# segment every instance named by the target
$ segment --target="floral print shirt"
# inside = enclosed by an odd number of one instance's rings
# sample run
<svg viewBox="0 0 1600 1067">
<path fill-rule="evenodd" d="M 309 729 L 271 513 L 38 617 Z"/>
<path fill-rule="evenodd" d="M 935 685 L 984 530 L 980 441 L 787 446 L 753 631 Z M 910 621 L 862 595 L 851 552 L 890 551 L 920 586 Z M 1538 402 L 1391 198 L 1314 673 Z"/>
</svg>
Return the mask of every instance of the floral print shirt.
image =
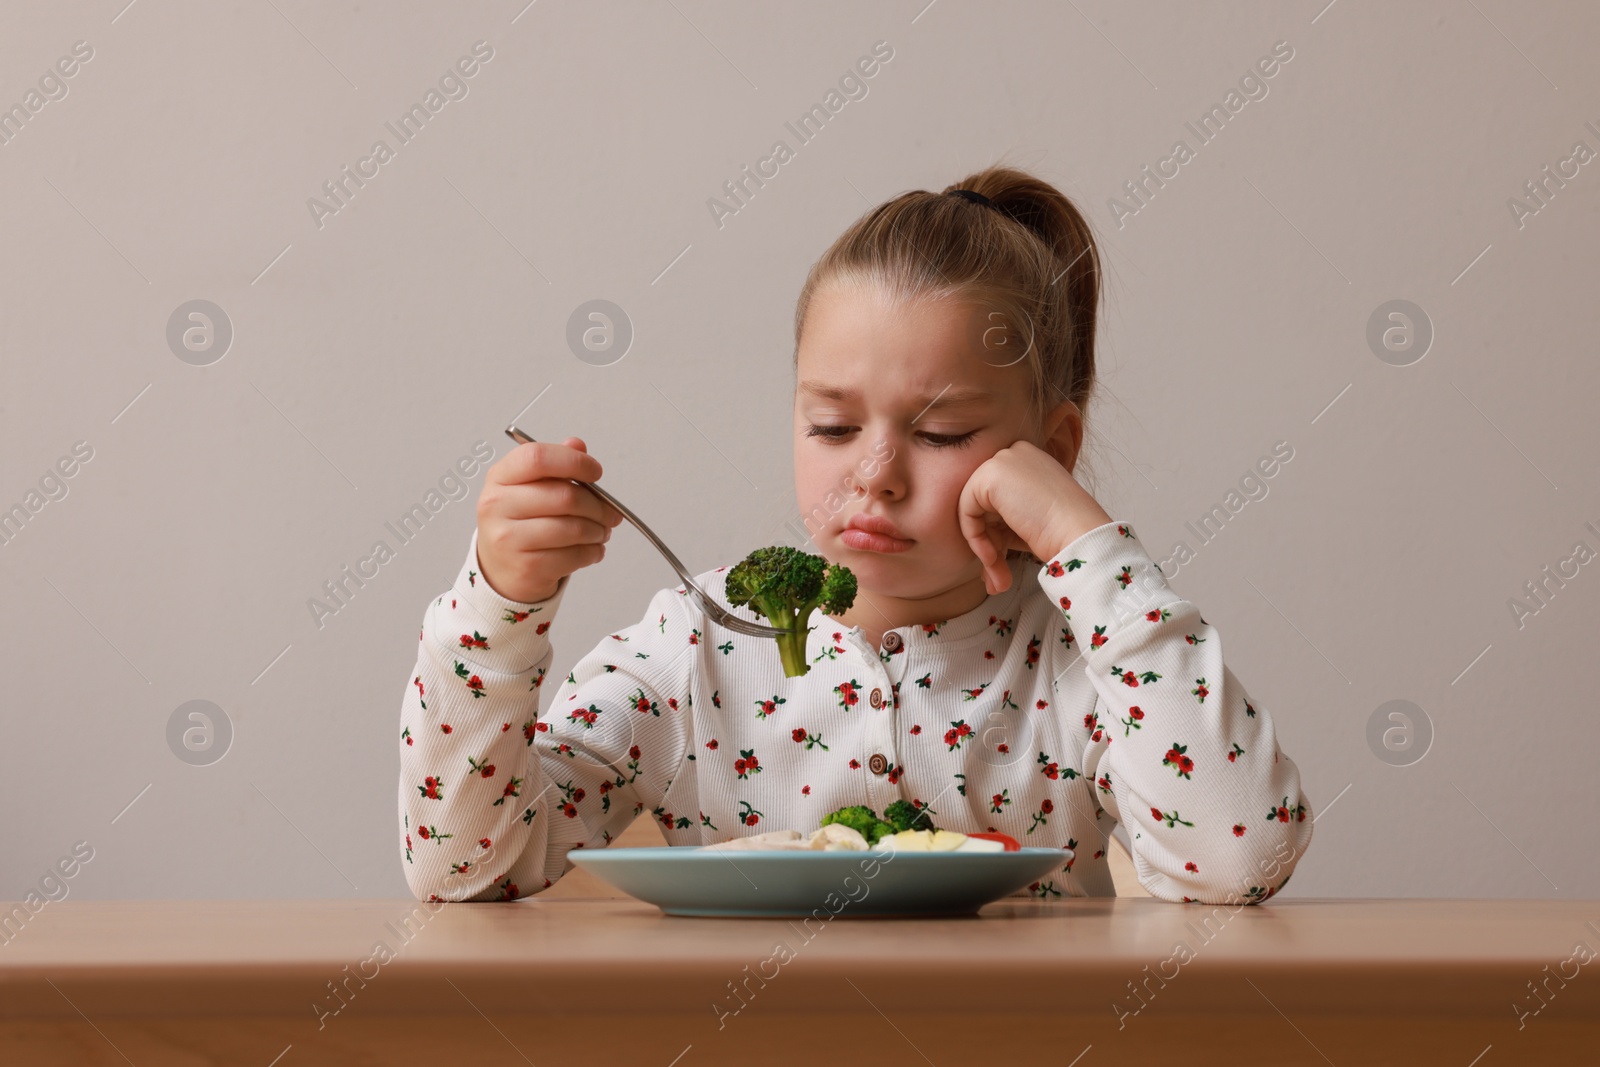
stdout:
<svg viewBox="0 0 1600 1067">
<path fill-rule="evenodd" d="M 570 578 L 546 601 L 526 605 L 500 597 L 477 571 L 476 534 L 455 585 L 428 607 L 401 709 L 398 837 L 408 886 L 420 900 L 506 901 L 541 892 L 570 869 L 569 850 L 604 847 L 638 816 L 657 820 L 671 846 L 698 846 L 774 829 L 814 830 L 824 813 L 861 803 L 880 811 L 900 797 L 927 808 L 939 828 L 1009 833 L 1025 846 L 1062 849 L 1061 866 L 1016 895 L 1053 898 L 1115 895 L 1106 859 L 1110 826 L 1122 822 L 1140 884 L 1157 899 L 1256 904 L 1283 888 L 1313 834 L 1297 766 L 1280 750 L 1269 710 L 1253 699 L 1223 660 L 1221 637 L 1193 604 L 1172 591 L 1127 522 L 1110 522 L 1082 535 L 1042 565 L 1026 554 L 1011 558 L 1012 585 L 959 617 L 886 631 L 879 646 L 817 609 L 807 641 L 808 674 L 787 678 L 773 640 L 734 633 L 711 622 L 682 585 L 657 590 L 640 620 L 603 638 L 564 678 L 551 676 L 552 625 Z M 697 576 L 697 583 L 725 606 L 724 566 Z"/>
</svg>

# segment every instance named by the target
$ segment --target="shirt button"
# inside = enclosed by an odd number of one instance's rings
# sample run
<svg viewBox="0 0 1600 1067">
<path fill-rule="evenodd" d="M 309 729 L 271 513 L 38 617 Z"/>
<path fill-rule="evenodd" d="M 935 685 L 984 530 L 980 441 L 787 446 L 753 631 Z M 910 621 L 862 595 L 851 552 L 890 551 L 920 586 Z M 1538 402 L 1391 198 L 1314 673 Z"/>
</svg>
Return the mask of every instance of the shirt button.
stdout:
<svg viewBox="0 0 1600 1067">
<path fill-rule="evenodd" d="M 901 646 L 901 640 L 900 636 L 897 632 L 891 631 L 886 633 L 883 639 L 883 644 L 886 650 L 892 653 L 898 650 Z"/>
<path fill-rule="evenodd" d="M 883 696 L 881 688 L 874 688 L 871 692 L 869 698 L 870 705 L 875 709 L 883 707 Z"/>
<path fill-rule="evenodd" d="M 881 775 L 885 773 L 888 767 L 888 761 L 884 755 L 880 753 L 875 753 L 869 758 L 868 767 L 871 772 L 876 775 Z"/>
</svg>

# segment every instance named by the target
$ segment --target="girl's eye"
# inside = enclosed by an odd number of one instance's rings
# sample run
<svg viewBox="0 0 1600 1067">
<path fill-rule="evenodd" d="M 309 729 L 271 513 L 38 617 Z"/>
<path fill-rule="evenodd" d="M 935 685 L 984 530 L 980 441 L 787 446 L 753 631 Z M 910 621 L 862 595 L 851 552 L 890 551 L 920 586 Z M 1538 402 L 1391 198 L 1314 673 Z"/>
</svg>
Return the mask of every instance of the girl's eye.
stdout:
<svg viewBox="0 0 1600 1067">
<path fill-rule="evenodd" d="M 962 447 L 968 445 L 978 432 L 974 430 L 966 433 L 957 435 L 922 434 L 934 447 Z"/>
<path fill-rule="evenodd" d="M 932 446 L 937 448 L 950 447 L 963 447 L 969 444 L 979 431 L 974 430 L 960 435 L 925 433 L 920 434 Z M 807 426 L 806 437 L 820 437 L 833 441 L 841 440 L 855 428 L 843 426 L 821 426 L 813 424 Z"/>
<path fill-rule="evenodd" d="M 833 426 L 821 426 L 812 424 L 807 426 L 806 437 L 819 436 L 832 439 L 838 438 L 849 432 L 849 427 Z"/>
</svg>

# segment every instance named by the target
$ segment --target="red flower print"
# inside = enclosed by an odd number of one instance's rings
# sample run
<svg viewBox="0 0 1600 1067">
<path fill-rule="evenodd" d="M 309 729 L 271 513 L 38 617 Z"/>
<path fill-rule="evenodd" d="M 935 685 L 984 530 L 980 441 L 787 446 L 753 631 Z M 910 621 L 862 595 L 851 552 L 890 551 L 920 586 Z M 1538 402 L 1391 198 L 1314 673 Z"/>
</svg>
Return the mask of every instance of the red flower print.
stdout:
<svg viewBox="0 0 1600 1067">
<path fill-rule="evenodd" d="M 474 631 L 471 635 L 465 634 L 460 635 L 460 647 L 467 648 L 477 648 L 488 649 L 489 645 L 479 632 Z"/>
<path fill-rule="evenodd" d="M 753 826 L 758 824 L 763 813 L 753 808 L 748 801 L 741 800 L 738 816 L 743 823 L 747 825 Z"/>
<path fill-rule="evenodd" d="M 1053 813 L 1053 802 L 1048 797 L 1041 801 L 1040 810 L 1046 814 Z"/>
<path fill-rule="evenodd" d="M 808 784 L 803 786 L 801 791 L 802 795 L 809 796 L 811 787 Z"/>
<path fill-rule="evenodd" d="M 443 733 L 448 734 L 452 732 L 452 728 L 450 724 L 446 723 L 441 723 L 441 729 Z"/>
<path fill-rule="evenodd" d="M 1185 870 L 1194 873 L 1198 873 L 1198 867 L 1194 862 L 1190 861 L 1185 863 Z"/>
<path fill-rule="evenodd" d="M 492 843 L 490 838 L 483 838 L 479 840 L 480 848 L 486 849 L 490 848 Z"/>
<path fill-rule="evenodd" d="M 1153 671 L 1145 671 L 1137 673 L 1130 670 L 1126 671 L 1119 667 L 1113 666 L 1110 670 L 1111 675 L 1118 678 L 1125 684 L 1131 687 L 1136 687 L 1142 682 L 1150 684 L 1160 679 L 1161 675 Z"/>
<path fill-rule="evenodd" d="M 1059 597 L 1059 605 L 1064 610 L 1070 610 L 1071 606 L 1071 602 L 1069 598 L 1065 596 Z"/>
<path fill-rule="evenodd" d="M 473 770 L 480 774 L 484 778 L 491 778 L 495 772 L 494 764 L 482 763 L 469 756 L 469 764 Z"/>
<path fill-rule="evenodd" d="M 649 713 L 659 717 L 660 713 L 654 702 L 649 699 L 640 688 L 630 697 L 630 701 L 635 710 L 641 713 Z"/>
<path fill-rule="evenodd" d="M 424 798 L 431 799 L 443 799 L 440 789 L 440 780 L 435 776 L 427 776 L 423 785 L 418 787 L 421 794 Z"/>
<path fill-rule="evenodd" d="M 1004 754 L 1009 753 L 1009 746 L 1005 743 L 1001 743 L 996 746 L 997 753 Z"/>
<path fill-rule="evenodd" d="M 1051 560 L 1047 566 L 1047 575 L 1054 577 L 1059 577 L 1065 574 L 1065 569 L 1059 561 Z"/>
<path fill-rule="evenodd" d="M 576 818 L 577 811 L 576 807 L 570 802 L 564 802 L 561 806 L 564 815 L 569 818 Z"/>
<path fill-rule="evenodd" d="M 1152 807 L 1151 812 L 1152 818 L 1158 820 L 1162 820 L 1164 817 L 1161 811 L 1157 808 Z"/>
<path fill-rule="evenodd" d="M 957 749 L 973 734 L 972 728 L 964 720 L 951 721 L 951 729 L 947 730 L 944 740 L 951 752 Z"/>
<path fill-rule="evenodd" d="M 1235 824 L 1232 829 L 1233 833 L 1236 837 L 1242 837 L 1246 831 L 1246 827 L 1242 824 Z"/>
<path fill-rule="evenodd" d="M 637 759 L 641 758 L 639 745 L 632 745 L 629 750 L 629 755 L 631 759 Z"/>
<path fill-rule="evenodd" d="M 852 758 L 849 762 L 850 769 L 859 769 L 861 765 L 857 759 Z"/>
<path fill-rule="evenodd" d="M 506 610 L 503 616 L 503 621 L 511 623 L 517 623 L 529 617 L 531 612 L 524 611 Z"/>
<path fill-rule="evenodd" d="M 430 828 L 424 824 L 418 827 L 418 835 L 424 840 L 428 840 L 430 837 Z"/>
<path fill-rule="evenodd" d="M 1197 696 L 1198 702 L 1203 704 L 1205 698 L 1210 692 L 1207 686 L 1204 677 L 1196 680 L 1196 688 L 1190 691 L 1193 695 Z"/>
<path fill-rule="evenodd" d="M 919 735 L 922 731 L 920 724 L 913 724 L 909 731 L 910 735 Z"/>
<path fill-rule="evenodd" d="M 764 719 L 775 713 L 778 705 L 786 702 L 786 698 L 775 695 L 769 699 L 755 701 L 758 719 Z"/>
<path fill-rule="evenodd" d="M 805 744 L 805 749 L 809 750 L 814 747 L 819 747 L 827 751 L 830 747 L 823 743 L 820 734 L 809 734 L 804 728 L 796 728 L 791 735 L 793 742 Z"/>
<path fill-rule="evenodd" d="M 546 633 L 550 625 L 548 620 L 537 625 L 535 633 L 541 635 Z"/>
<path fill-rule="evenodd" d="M 1231 762 L 1235 762 L 1238 756 L 1244 754 L 1245 750 L 1235 742 L 1232 746 L 1232 750 L 1228 752 L 1227 759 Z"/>
<path fill-rule="evenodd" d="M 1188 746 L 1174 743 L 1165 755 L 1162 762 L 1164 766 L 1172 766 L 1180 778 L 1190 779 L 1192 770 L 1194 766 L 1192 759 L 1185 754 Z"/>
<path fill-rule="evenodd" d="M 1116 576 L 1115 580 L 1125 589 L 1130 585 L 1132 580 L 1130 567 L 1124 565 Z"/>
<path fill-rule="evenodd" d="M 1105 635 L 1106 626 L 1102 625 L 1094 627 L 1094 632 L 1091 638 L 1091 648 L 1098 648 L 1105 644 L 1108 639 Z"/>
</svg>

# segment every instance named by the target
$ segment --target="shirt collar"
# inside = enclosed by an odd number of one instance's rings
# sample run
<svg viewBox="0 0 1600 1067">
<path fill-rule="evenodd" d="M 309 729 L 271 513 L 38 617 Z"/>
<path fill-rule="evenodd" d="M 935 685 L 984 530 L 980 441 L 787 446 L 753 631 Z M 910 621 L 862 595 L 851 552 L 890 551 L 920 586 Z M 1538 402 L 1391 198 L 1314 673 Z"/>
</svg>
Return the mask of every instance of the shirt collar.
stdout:
<svg viewBox="0 0 1600 1067">
<path fill-rule="evenodd" d="M 974 608 L 960 615 L 933 623 L 903 625 L 892 629 L 901 637 L 901 652 L 910 647 L 919 651 L 968 641 L 989 633 L 995 633 L 1003 620 L 1014 626 L 1025 583 L 1037 581 L 1034 574 L 1039 565 L 1031 556 L 1015 556 L 1007 560 L 1012 577 L 1007 589 L 997 594 L 992 594 Z M 837 631 L 851 632 L 859 627 L 847 627 L 816 608 L 809 621 L 817 633 L 827 635 Z"/>
</svg>

